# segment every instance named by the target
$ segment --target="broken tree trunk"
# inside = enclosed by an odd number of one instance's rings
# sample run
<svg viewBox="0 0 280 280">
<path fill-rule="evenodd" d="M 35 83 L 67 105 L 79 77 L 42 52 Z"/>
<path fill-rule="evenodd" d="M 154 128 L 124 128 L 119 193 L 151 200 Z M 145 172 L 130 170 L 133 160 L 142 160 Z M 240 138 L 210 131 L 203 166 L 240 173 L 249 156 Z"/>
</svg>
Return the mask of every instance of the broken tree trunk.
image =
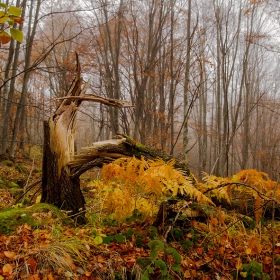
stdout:
<svg viewBox="0 0 280 280">
<path fill-rule="evenodd" d="M 44 122 L 44 140 L 43 163 L 42 194 L 41 202 L 53 204 L 64 210 L 71 212 L 72 216 L 83 211 L 84 209 L 85 201 L 81 192 L 79 178 L 72 179 L 70 176 L 70 172 L 68 164 L 71 155 L 74 151 L 74 136 L 76 111 L 81 103 L 80 99 L 74 101 L 66 99 L 60 102 L 55 112 L 50 116 L 49 120 Z M 85 88 L 82 87 L 83 81 L 80 74 L 80 66 L 78 62 L 77 69 L 77 77 L 73 82 L 66 96 L 79 96 L 85 93 Z M 85 221 L 83 215 L 81 215 L 77 218 L 79 223 L 83 223 Z"/>
<path fill-rule="evenodd" d="M 91 100 L 111 106 L 122 107 L 128 106 L 126 102 L 98 97 L 93 95 L 85 95 L 86 87 L 83 86 L 83 80 L 81 76 L 81 70 L 77 56 L 77 75 L 70 88 L 66 96 L 60 102 L 56 110 L 44 124 L 44 140 L 43 163 L 42 194 L 41 202 L 44 202 L 56 205 L 62 210 L 69 211 L 71 216 L 76 218 L 78 223 L 85 223 L 84 213 L 85 205 L 85 201 L 80 189 L 80 181 L 79 176 L 71 176 L 71 172 L 68 164 L 69 164 L 71 157 L 74 153 L 74 143 L 75 123 L 77 110 L 83 100 Z"/>
</svg>

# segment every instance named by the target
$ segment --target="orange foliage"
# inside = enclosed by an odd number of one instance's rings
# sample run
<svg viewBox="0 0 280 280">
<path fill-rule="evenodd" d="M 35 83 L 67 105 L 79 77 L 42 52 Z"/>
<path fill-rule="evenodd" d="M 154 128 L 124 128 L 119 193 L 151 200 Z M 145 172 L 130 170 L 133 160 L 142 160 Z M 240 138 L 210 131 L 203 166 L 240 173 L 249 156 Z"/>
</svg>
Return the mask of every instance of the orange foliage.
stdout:
<svg viewBox="0 0 280 280">
<path fill-rule="evenodd" d="M 280 200 L 280 191 L 277 185 L 277 188 L 276 186 L 276 182 L 272 181 L 269 177 L 267 173 L 258 171 L 254 169 L 251 169 L 247 170 L 243 170 L 238 173 L 233 177 L 238 178 L 238 180 L 250 185 L 256 189 L 258 191 L 250 191 L 250 193 L 254 196 L 255 200 L 255 217 L 257 222 L 259 222 L 262 214 L 263 206 L 266 200 L 270 199 L 268 198 L 273 198 L 274 192 L 274 188 L 275 190 L 275 198 L 276 200 Z"/>
</svg>

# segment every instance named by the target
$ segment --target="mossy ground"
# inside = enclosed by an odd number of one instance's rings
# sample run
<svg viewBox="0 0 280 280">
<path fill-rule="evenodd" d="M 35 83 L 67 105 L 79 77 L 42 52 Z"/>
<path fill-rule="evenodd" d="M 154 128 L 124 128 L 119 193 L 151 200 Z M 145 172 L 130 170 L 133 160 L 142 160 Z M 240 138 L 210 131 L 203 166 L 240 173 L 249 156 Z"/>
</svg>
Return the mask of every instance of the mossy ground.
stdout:
<svg viewBox="0 0 280 280">
<path fill-rule="evenodd" d="M 17 161 L 13 162 L 13 161 L 7 159 L 0 161 L 0 186 L 1 188 L 5 187 L 10 188 L 22 188 L 26 187 L 26 183 L 31 184 L 37 180 L 41 178 L 41 162 L 36 162 L 34 165 L 31 160 L 27 159 L 22 159 L 22 158 Z M 29 176 L 31 172 L 32 176 Z"/>
<path fill-rule="evenodd" d="M 59 209 L 52 205 L 47 204 L 43 203 L 39 203 L 30 207 L 20 208 L 22 207 L 8 209 L 0 213 L 0 234 L 4 234 L 8 235 L 12 233 L 18 226 L 26 224 L 30 225 L 33 228 L 40 227 L 46 224 L 50 221 L 50 218 L 54 219 L 62 215 L 59 210 Z"/>
</svg>

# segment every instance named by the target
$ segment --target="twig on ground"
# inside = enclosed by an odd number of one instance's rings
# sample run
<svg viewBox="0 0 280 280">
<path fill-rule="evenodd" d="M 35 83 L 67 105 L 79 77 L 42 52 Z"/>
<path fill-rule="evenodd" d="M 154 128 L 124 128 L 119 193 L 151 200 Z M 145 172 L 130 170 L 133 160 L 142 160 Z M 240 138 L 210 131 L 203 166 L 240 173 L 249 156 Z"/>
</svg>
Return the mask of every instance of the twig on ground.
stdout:
<svg viewBox="0 0 280 280">
<path fill-rule="evenodd" d="M 26 189 L 27 187 L 31 176 L 34 168 L 35 155 L 34 153 L 32 164 L 31 170 L 30 171 L 25 185 L 23 191 L 24 189 L 24 195 L 22 197 L 22 204 L 24 201 L 26 193 Z"/>
<path fill-rule="evenodd" d="M 247 187 L 253 189 L 262 199 L 266 199 L 271 201 L 278 205 L 279 205 L 279 202 L 273 197 L 271 197 L 258 190 L 258 189 L 248 184 L 241 182 L 231 182 L 227 183 L 224 183 L 217 186 L 213 188 L 207 190 L 202 194 L 205 194 L 209 192 L 217 189 L 222 188 L 229 185 L 239 185 Z"/>
<path fill-rule="evenodd" d="M 180 215 L 182 210 L 190 205 L 188 203 L 187 204 L 186 202 L 179 210 L 177 213 L 177 215 L 175 217 L 173 224 L 175 224 L 175 223 L 178 219 Z M 168 235 L 172 228 L 172 225 L 170 225 L 166 231 L 164 235 L 164 242 L 168 241 L 167 240 Z"/>
<path fill-rule="evenodd" d="M 19 196 L 19 197 L 15 202 L 16 205 L 22 198 L 23 197 L 33 188 L 38 184 L 42 182 L 42 180 L 41 180 L 34 182 L 34 183 L 27 187 L 25 192 Z"/>
</svg>

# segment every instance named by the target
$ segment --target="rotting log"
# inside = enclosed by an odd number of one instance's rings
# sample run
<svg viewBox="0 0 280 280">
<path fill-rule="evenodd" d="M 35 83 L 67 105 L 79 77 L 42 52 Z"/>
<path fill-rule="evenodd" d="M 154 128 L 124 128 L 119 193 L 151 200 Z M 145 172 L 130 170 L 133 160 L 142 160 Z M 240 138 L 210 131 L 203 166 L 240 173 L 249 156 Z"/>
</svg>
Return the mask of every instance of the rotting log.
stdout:
<svg viewBox="0 0 280 280">
<path fill-rule="evenodd" d="M 146 160 L 150 160 L 161 159 L 166 162 L 167 162 L 173 159 L 175 162 L 174 167 L 184 172 L 186 176 L 190 176 L 190 172 L 188 166 L 185 161 L 181 161 L 176 159 L 160 150 L 157 150 L 143 145 L 138 143 L 126 135 L 118 134 L 115 139 L 97 142 L 92 144 L 92 146 L 82 148 L 73 158 L 69 163 L 69 166 L 73 177 L 79 176 L 80 174 L 93 167 L 102 167 L 103 163 L 108 163 L 118 158 L 123 157 L 135 157 L 139 159 L 143 158 Z"/>
</svg>

